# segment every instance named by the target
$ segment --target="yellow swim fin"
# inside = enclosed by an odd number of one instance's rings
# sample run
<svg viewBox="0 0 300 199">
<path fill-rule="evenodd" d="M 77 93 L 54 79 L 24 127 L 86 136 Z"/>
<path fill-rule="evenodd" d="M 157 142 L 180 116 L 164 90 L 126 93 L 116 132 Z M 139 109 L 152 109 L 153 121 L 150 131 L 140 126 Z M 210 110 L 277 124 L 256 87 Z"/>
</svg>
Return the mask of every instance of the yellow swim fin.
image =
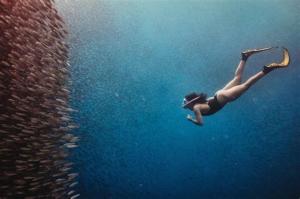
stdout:
<svg viewBox="0 0 300 199">
<path fill-rule="evenodd" d="M 249 57 L 254 54 L 265 51 L 270 50 L 274 48 L 278 48 L 277 46 L 275 47 L 260 48 L 254 49 L 249 49 L 245 51 L 244 50 L 241 54 L 242 58 L 242 60 L 246 61 L 248 57 Z"/>
<path fill-rule="evenodd" d="M 288 49 L 283 47 L 283 58 L 281 62 L 279 63 L 272 63 L 268 65 L 267 65 L 264 67 L 271 68 L 281 68 L 288 67 L 288 66 L 290 62 L 290 57 Z"/>
<path fill-rule="evenodd" d="M 249 49 L 241 53 L 246 54 L 252 54 L 260 52 L 269 50 L 274 48 L 278 48 L 276 47 L 269 47 L 265 48 L 261 48 L 253 49 Z"/>
<path fill-rule="evenodd" d="M 263 68 L 263 72 L 266 73 L 267 73 L 273 70 L 274 69 L 279 68 L 283 68 L 288 67 L 288 66 L 290 62 L 290 57 L 288 49 L 283 47 L 283 58 L 281 62 L 279 63 L 272 63 L 264 66 Z"/>
</svg>

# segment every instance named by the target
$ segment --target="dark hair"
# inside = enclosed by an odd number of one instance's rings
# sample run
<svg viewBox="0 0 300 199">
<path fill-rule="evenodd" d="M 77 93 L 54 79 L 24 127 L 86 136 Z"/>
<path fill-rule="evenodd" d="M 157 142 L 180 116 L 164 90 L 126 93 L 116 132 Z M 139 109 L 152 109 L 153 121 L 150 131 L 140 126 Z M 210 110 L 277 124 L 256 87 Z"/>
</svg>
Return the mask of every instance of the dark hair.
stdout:
<svg viewBox="0 0 300 199">
<path fill-rule="evenodd" d="M 199 93 L 193 92 L 185 96 L 185 99 L 188 101 L 190 101 L 196 98 L 197 97 L 199 97 L 199 99 L 195 100 L 196 101 L 192 103 L 194 104 L 199 103 L 205 103 L 207 100 L 207 94 L 203 93 Z"/>
</svg>

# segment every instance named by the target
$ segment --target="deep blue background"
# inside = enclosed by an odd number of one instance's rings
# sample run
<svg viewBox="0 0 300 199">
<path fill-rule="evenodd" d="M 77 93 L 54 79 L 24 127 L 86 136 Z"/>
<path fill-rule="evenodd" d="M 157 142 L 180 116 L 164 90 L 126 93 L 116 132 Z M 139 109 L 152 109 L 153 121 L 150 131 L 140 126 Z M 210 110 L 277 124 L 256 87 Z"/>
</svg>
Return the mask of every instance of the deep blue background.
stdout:
<svg viewBox="0 0 300 199">
<path fill-rule="evenodd" d="M 83 198 L 140 199 L 150 199 L 159 198 L 168 199 L 259 198 L 296 199 L 300 197 L 300 95 L 299 91 L 300 71 L 299 67 L 300 45 L 300 3 L 296 0 L 283 0 L 279 1 L 265 0 L 240 1 L 236 0 L 221 1 L 151 0 L 112 1 L 88 0 L 58 0 L 58 5 L 69 27 L 70 32 L 72 75 L 72 104 L 79 112 L 73 116 L 81 128 L 76 132 L 81 138 L 80 147 L 74 151 L 73 158 L 80 176 L 78 190 Z M 273 46 L 287 46 L 291 53 L 292 62 L 288 69 L 274 71 L 254 85 L 247 93 L 215 115 L 205 118 L 205 125 L 201 128 L 186 121 L 185 117 L 188 112 L 180 107 L 183 96 L 190 91 L 202 91 L 212 95 L 232 78 L 242 50 L 249 48 Z M 281 59 L 281 50 L 275 50 L 251 57 L 246 67 L 245 78 L 260 70 L 263 65 Z"/>
</svg>

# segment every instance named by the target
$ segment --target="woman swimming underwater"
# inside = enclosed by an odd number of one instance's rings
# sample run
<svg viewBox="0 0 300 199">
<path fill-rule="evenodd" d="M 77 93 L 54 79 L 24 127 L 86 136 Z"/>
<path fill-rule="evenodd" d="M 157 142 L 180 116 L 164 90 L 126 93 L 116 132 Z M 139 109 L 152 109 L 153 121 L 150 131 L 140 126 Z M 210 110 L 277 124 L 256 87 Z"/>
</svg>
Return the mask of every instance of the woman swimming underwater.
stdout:
<svg viewBox="0 0 300 199">
<path fill-rule="evenodd" d="M 191 115 L 187 115 L 187 119 L 192 122 L 198 125 L 203 125 L 203 120 L 202 116 L 212 115 L 222 109 L 228 102 L 232 102 L 238 98 L 244 93 L 255 83 L 271 71 L 277 68 L 284 68 L 289 66 L 290 60 L 289 51 L 285 48 L 283 48 L 283 60 L 279 63 L 274 63 L 264 66 L 262 70 L 251 77 L 243 83 L 241 82 L 243 70 L 247 60 L 253 54 L 272 49 L 273 47 L 265 48 L 249 50 L 245 51 L 241 53 L 241 60 L 238 65 L 236 70 L 234 78 L 223 88 L 217 91 L 213 97 L 207 98 L 207 95 L 203 93 L 198 93 L 200 94 L 194 92 L 186 95 L 183 101 L 183 108 L 187 108 L 194 112 L 195 116 L 194 119 Z"/>
</svg>

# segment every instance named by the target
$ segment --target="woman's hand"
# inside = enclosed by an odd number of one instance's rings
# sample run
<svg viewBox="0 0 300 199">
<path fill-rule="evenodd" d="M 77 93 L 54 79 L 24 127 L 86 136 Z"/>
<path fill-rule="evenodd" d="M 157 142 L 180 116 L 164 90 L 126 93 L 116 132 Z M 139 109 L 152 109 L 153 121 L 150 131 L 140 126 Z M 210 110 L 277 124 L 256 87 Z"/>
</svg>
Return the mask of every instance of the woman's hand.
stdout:
<svg viewBox="0 0 300 199">
<path fill-rule="evenodd" d="M 199 120 L 195 119 L 189 114 L 188 114 L 186 118 L 188 118 L 186 119 L 192 122 L 197 125 L 203 125 L 203 123 L 201 115 L 200 116 L 198 115 L 195 116 L 198 117 Z"/>
<path fill-rule="evenodd" d="M 191 115 L 189 113 L 186 118 L 187 118 L 187 119 L 192 121 L 193 119 Z"/>
</svg>

